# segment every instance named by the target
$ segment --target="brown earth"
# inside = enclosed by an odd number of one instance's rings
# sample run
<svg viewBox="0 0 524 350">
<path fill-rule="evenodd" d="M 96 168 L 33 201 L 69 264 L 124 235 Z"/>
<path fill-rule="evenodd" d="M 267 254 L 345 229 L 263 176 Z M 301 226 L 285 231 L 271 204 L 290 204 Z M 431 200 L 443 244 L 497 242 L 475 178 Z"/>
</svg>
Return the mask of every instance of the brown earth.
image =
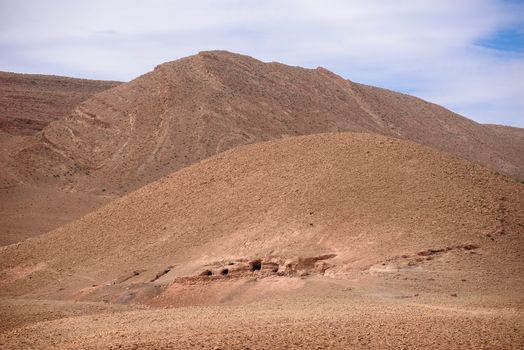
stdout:
<svg viewBox="0 0 524 350">
<path fill-rule="evenodd" d="M 339 133 L 297 137 L 238 147 L 185 168 L 114 201 L 87 216 L 52 232 L 0 249 L 0 308 L 7 310 L 26 303 L 0 335 L 0 344 L 7 348 L 30 347 L 37 348 L 194 348 L 455 348 L 518 349 L 523 341 L 524 250 L 524 185 L 469 162 L 411 142 L 370 134 Z M 39 313 L 52 315 L 44 322 Z"/>
<path fill-rule="evenodd" d="M 238 145 L 298 135 L 343 131 L 372 132 L 414 141 L 478 163 L 518 179 L 524 179 L 524 139 L 520 128 L 507 129 L 481 125 L 438 106 L 413 97 L 348 81 L 322 68 L 312 70 L 275 63 L 264 63 L 249 57 L 222 51 L 213 51 L 163 64 L 152 71 L 132 81 L 100 93 L 76 106 L 67 118 L 60 118 L 46 126 L 29 143 L 4 135 L 5 153 L 0 160 L 4 170 L 0 179 L 2 186 L 0 190 L 2 235 L 0 244 L 12 243 L 29 236 L 40 234 L 83 215 L 100 205 L 191 164 Z"/>
<path fill-rule="evenodd" d="M 64 77 L 0 72 L 0 146 L 2 150 L 0 154 L 0 166 L 2 170 L 0 176 L 0 246 L 16 242 L 39 233 L 45 232 L 77 218 L 107 202 L 107 198 L 67 190 L 62 182 L 48 179 L 51 164 L 60 166 L 62 159 L 42 144 L 41 131 L 52 122 L 69 116 L 74 107 L 97 93 L 118 86 L 118 82 L 77 79 Z M 32 153 L 32 157 L 26 159 L 26 164 L 20 164 L 17 158 L 28 152 Z"/>
<path fill-rule="evenodd" d="M 246 349 L 520 349 L 524 341 L 522 312 L 498 308 L 464 307 L 450 301 L 435 306 L 411 299 L 385 299 L 356 297 L 350 292 L 336 298 L 315 298 L 291 300 L 273 299 L 236 307 L 230 305 L 137 311 L 96 313 L 90 310 L 83 316 L 63 318 L 29 325 L 0 334 L 0 347 L 8 349 Z M 71 303 L 71 307 L 80 308 L 83 303 Z"/>
<path fill-rule="evenodd" d="M 524 138 L 524 129 L 520 128 L 501 125 L 486 124 L 485 126 L 489 128 L 496 133 L 498 137 L 504 139 L 508 142 L 516 145 L 520 144 Z"/>
<path fill-rule="evenodd" d="M 80 79 L 57 76 L 13 73 L 0 71 L 0 130 L 11 135 L 33 135 L 40 131 L 51 122 L 58 120 L 70 114 L 71 110 L 77 105 L 91 97 L 95 94 L 119 85 L 120 82 Z"/>
</svg>

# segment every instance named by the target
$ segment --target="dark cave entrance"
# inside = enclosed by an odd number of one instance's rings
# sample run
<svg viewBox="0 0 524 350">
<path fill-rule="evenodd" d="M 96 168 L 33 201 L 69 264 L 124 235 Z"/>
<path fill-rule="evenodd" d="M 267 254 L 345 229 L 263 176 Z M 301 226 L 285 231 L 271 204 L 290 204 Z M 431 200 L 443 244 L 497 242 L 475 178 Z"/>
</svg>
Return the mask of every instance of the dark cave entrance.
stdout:
<svg viewBox="0 0 524 350">
<path fill-rule="evenodd" d="M 256 271 L 261 270 L 262 264 L 260 260 L 257 260 L 250 262 L 250 267 L 252 272 Z"/>
</svg>

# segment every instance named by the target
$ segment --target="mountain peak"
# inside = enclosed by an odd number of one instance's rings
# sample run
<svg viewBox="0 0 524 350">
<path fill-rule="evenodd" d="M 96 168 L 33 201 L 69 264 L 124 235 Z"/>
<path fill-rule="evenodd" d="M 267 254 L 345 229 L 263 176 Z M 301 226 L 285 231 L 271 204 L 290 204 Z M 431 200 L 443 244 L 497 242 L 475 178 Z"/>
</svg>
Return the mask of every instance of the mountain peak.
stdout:
<svg viewBox="0 0 524 350">
<path fill-rule="evenodd" d="M 413 141 L 484 165 L 496 171 L 524 179 L 524 147 L 515 135 L 476 123 L 440 107 L 410 96 L 348 81 L 324 68 L 307 69 L 274 63 L 265 63 L 251 57 L 225 51 L 203 51 L 196 55 L 158 65 L 155 70 L 124 84 L 97 94 L 75 107 L 68 117 L 57 120 L 44 127 L 32 143 L 23 146 L 6 158 L 6 168 L 13 169 L 8 186 L 42 185 L 67 186 L 78 193 L 89 193 L 104 201 L 108 195 L 120 196 L 178 170 L 236 146 L 285 137 L 330 132 L 371 132 Z M 102 187 L 106 190 L 102 199 L 98 196 Z"/>
</svg>

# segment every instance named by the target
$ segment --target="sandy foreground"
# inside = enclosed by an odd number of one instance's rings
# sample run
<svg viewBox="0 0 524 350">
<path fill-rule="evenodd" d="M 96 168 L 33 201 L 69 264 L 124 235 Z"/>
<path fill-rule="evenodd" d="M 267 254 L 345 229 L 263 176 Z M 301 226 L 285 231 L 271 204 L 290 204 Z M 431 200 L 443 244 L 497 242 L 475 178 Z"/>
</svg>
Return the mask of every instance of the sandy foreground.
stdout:
<svg viewBox="0 0 524 350">
<path fill-rule="evenodd" d="M 15 315 L 11 314 L 11 325 L 27 323 L 20 328 L 8 329 L 0 334 L 0 347 L 7 349 L 29 348 L 34 349 L 124 348 L 131 349 L 273 349 L 277 348 L 300 349 L 361 349 L 372 348 L 405 349 L 521 349 L 524 342 L 524 313 L 520 310 L 504 308 L 466 307 L 455 301 L 429 302 L 425 300 L 418 302 L 416 298 L 369 298 L 356 296 L 349 290 L 346 296 L 323 298 L 265 300 L 240 306 L 231 305 L 166 309 L 137 309 L 92 303 L 67 303 L 3 300 L 1 306 L 4 327 L 10 323 L 5 320 L 5 311 L 14 306 L 20 311 Z M 31 318 L 37 314 L 46 312 L 57 319 L 32 323 Z"/>
</svg>

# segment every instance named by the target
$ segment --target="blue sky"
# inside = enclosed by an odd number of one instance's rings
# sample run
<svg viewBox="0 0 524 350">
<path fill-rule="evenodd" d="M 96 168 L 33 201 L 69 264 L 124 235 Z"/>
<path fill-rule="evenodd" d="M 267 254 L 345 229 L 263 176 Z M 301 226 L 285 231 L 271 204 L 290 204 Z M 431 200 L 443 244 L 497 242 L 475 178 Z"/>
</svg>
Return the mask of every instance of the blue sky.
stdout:
<svg viewBox="0 0 524 350">
<path fill-rule="evenodd" d="M 503 124 L 524 127 L 524 1 L 496 0 L 270 0 L 228 0 L 174 1 L 92 0 L 88 1 L 64 0 L 0 0 L 0 70 L 31 73 L 41 73 L 100 79 L 130 80 L 154 68 L 157 64 L 194 54 L 202 50 L 223 49 L 250 55 L 259 59 L 309 67 L 323 66 L 348 79 L 408 93 L 442 105 L 478 122 Z"/>
</svg>

